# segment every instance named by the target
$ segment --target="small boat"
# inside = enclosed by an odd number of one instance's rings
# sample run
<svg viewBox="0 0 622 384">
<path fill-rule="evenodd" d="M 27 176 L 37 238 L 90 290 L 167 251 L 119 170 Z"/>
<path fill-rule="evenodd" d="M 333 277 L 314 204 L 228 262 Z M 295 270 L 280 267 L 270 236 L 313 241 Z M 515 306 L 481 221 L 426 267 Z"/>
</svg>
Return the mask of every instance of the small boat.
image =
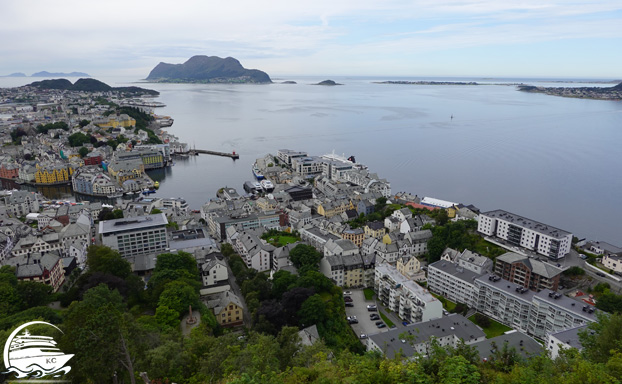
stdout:
<svg viewBox="0 0 622 384">
<path fill-rule="evenodd" d="M 161 184 L 157 181 L 154 182 L 154 186 L 157 190 L 158 189 L 160 185 Z"/>
<path fill-rule="evenodd" d="M 155 193 L 155 190 L 150 189 L 146 188 L 145 188 L 142 193 L 143 195 L 147 195 L 150 194 Z"/>
<path fill-rule="evenodd" d="M 261 185 L 263 189 L 267 192 L 271 192 L 274 190 L 274 186 L 272 182 L 271 181 L 267 179 L 263 179 L 261 182 Z"/>
<path fill-rule="evenodd" d="M 255 163 L 253 166 L 252 170 L 253 174 L 258 181 L 260 181 L 264 179 L 264 176 Z"/>
</svg>

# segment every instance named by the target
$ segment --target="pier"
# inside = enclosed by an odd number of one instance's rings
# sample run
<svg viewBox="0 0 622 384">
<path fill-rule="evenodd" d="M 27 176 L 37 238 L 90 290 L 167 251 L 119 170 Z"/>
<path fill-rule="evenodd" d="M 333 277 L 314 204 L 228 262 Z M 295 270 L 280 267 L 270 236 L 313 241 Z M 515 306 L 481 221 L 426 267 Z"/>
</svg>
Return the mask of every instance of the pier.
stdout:
<svg viewBox="0 0 622 384">
<path fill-rule="evenodd" d="M 225 157 L 229 157 L 235 160 L 239 159 L 239 154 L 238 154 L 234 151 L 231 153 L 227 153 L 223 152 L 213 151 L 198 149 L 192 149 L 187 153 L 190 155 L 194 155 L 203 154 L 219 156 Z"/>
</svg>

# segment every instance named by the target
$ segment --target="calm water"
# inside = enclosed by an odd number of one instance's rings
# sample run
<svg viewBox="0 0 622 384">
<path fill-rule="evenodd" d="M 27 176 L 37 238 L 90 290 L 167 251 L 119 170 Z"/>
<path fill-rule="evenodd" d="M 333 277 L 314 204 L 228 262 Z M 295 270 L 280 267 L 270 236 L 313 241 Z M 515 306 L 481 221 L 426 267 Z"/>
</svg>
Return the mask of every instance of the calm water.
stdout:
<svg viewBox="0 0 622 384">
<path fill-rule="evenodd" d="M 168 130 L 197 148 L 241 153 L 238 161 L 205 155 L 177 161 L 175 167 L 151 175 L 162 182 L 157 197 L 184 196 L 196 210 L 222 186 L 234 186 L 241 192 L 243 181 L 251 179 L 250 167 L 256 158 L 283 148 L 306 151 L 318 155 L 333 152 L 352 156 L 391 181 L 393 192 L 404 191 L 478 206 L 482 210 L 503 209 L 571 231 L 580 236 L 622 245 L 619 218 L 622 212 L 618 199 L 622 190 L 622 158 L 619 144 L 622 140 L 622 102 L 571 99 L 519 92 L 509 85 L 455 86 L 387 85 L 371 83 L 389 78 L 332 78 L 344 86 L 328 87 L 310 85 L 326 78 L 283 78 L 299 84 L 242 85 L 144 84 L 161 92 L 159 100 L 168 105 L 155 113 L 173 116 L 176 123 Z M 112 85 L 127 83 L 128 79 L 101 79 Z M 0 86 L 17 85 L 8 83 L 0 78 Z"/>
</svg>

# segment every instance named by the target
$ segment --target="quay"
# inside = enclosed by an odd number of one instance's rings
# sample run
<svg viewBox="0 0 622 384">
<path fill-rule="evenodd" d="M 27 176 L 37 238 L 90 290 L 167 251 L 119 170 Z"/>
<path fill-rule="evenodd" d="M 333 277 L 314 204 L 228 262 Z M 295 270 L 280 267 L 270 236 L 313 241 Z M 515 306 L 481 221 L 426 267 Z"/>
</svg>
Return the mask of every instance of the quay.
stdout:
<svg viewBox="0 0 622 384">
<path fill-rule="evenodd" d="M 191 155 L 205 154 L 212 155 L 225 157 L 229 157 L 235 160 L 239 159 L 239 154 L 238 154 L 234 151 L 231 153 L 227 153 L 223 152 L 213 151 L 198 149 L 192 149 L 186 154 Z"/>
</svg>

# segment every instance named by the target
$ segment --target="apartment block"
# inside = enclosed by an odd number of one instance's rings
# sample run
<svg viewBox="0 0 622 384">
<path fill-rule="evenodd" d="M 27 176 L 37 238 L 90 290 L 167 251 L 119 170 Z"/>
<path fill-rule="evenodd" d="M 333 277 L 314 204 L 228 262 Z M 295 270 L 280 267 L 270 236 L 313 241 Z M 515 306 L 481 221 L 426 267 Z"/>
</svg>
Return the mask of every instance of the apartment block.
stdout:
<svg viewBox="0 0 622 384">
<path fill-rule="evenodd" d="M 166 226 L 168 223 L 164 213 L 150 215 L 104 221 L 99 222 L 99 234 L 102 240 L 102 244 L 112 248 L 118 250 L 123 257 L 130 258 L 141 255 L 157 254 L 168 250 L 169 246 L 166 231 Z"/>
</svg>

